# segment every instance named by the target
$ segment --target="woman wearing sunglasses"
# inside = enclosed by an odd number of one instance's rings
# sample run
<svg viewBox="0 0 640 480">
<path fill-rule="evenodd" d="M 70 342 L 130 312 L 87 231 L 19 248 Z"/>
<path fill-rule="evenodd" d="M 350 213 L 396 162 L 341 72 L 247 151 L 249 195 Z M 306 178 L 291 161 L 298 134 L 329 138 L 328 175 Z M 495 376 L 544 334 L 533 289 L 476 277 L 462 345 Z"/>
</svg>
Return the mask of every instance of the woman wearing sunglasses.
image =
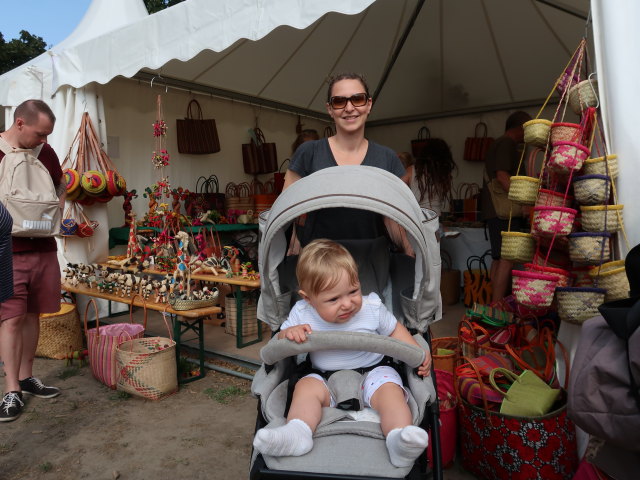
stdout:
<svg viewBox="0 0 640 480">
<path fill-rule="evenodd" d="M 375 143 L 365 138 L 365 123 L 372 107 L 372 99 L 365 81 L 362 76 L 354 73 L 347 73 L 334 76 L 330 79 L 329 84 L 326 107 L 336 126 L 336 134 L 330 137 L 307 142 L 299 146 L 291 160 L 288 171 L 285 176 L 284 189 L 299 179 L 324 168 L 347 165 L 362 165 L 382 168 L 402 178 L 405 174 L 405 169 L 395 152 L 389 148 Z M 375 238 L 384 234 L 385 228 L 382 216 L 373 212 L 346 208 L 331 208 L 317 211 L 306 216 L 303 226 L 300 221 L 295 229 L 302 247 L 315 238 L 326 238 L 337 240 Z"/>
</svg>

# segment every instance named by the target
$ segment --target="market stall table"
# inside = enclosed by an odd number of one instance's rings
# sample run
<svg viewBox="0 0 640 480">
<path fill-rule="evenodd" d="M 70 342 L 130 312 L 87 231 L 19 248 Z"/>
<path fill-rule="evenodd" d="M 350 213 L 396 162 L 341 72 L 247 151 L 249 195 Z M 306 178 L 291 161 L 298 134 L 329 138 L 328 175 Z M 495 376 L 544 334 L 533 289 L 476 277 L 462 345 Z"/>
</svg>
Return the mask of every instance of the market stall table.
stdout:
<svg viewBox="0 0 640 480">
<path fill-rule="evenodd" d="M 148 309 L 162 312 L 169 315 L 172 323 L 174 339 L 176 343 L 176 361 L 178 362 L 180 358 L 180 347 L 182 334 L 190 330 L 194 332 L 198 337 L 199 347 L 199 362 L 200 370 L 199 374 L 185 379 L 179 378 L 179 383 L 186 383 L 201 378 L 205 376 L 204 335 L 203 320 L 207 317 L 220 313 L 222 309 L 218 306 L 213 306 L 188 310 L 182 310 L 178 311 L 173 309 L 165 303 L 159 303 L 149 300 L 145 301 L 142 297 L 138 296 L 132 297 L 121 297 L 114 294 L 99 291 L 94 288 L 90 288 L 85 285 L 79 285 L 75 286 L 63 281 L 62 284 L 62 289 L 73 294 L 80 294 L 88 296 L 140 307 L 145 307 Z"/>
</svg>

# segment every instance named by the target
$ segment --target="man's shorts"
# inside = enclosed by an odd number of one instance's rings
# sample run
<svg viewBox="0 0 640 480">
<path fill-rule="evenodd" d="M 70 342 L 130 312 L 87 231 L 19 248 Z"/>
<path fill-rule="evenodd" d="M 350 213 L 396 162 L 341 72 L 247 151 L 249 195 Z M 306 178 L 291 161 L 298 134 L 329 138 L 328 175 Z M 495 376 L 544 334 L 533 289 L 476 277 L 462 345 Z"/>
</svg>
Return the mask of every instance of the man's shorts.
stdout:
<svg viewBox="0 0 640 480">
<path fill-rule="evenodd" d="M 491 258 L 498 261 L 501 257 L 501 253 L 502 237 L 501 232 L 509 230 L 509 219 L 502 219 L 495 217 L 486 220 L 489 235 L 491 250 Z M 524 219 L 520 217 L 515 217 L 511 219 L 511 224 L 510 231 L 520 232 L 525 225 Z"/>
<path fill-rule="evenodd" d="M 56 251 L 50 252 L 35 252 L 13 253 L 14 296 L 0 304 L 0 319 L 5 320 L 30 313 L 57 313 L 60 309 L 61 275 Z"/>
<path fill-rule="evenodd" d="M 403 386 L 402 380 L 398 372 L 393 368 L 389 366 L 379 366 L 368 372 L 365 376 L 362 383 L 363 395 L 363 399 L 366 407 L 371 407 L 371 399 L 374 393 L 385 383 L 392 383 L 396 384 L 402 388 L 405 396 L 405 400 L 408 400 L 408 395 Z M 322 382 L 328 390 L 327 383 L 321 375 L 312 373 L 302 378 L 310 377 L 314 378 Z M 330 407 L 336 407 L 336 402 L 330 391 Z"/>
</svg>

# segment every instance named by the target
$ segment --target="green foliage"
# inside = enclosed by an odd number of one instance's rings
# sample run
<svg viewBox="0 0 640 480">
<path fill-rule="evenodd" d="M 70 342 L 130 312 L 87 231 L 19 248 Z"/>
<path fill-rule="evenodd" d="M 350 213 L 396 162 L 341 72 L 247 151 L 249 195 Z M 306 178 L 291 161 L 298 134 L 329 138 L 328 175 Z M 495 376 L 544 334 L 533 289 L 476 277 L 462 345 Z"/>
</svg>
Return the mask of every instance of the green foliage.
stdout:
<svg viewBox="0 0 640 480">
<path fill-rule="evenodd" d="M 4 36 L 0 32 L 0 74 L 7 72 L 23 64 L 45 52 L 47 48 L 46 42 L 41 37 L 33 35 L 24 30 L 20 30 L 20 38 L 5 41 Z"/>
<path fill-rule="evenodd" d="M 152 14 L 182 2 L 183 0 L 144 0 L 145 5 L 149 14 Z"/>
<path fill-rule="evenodd" d="M 230 386 L 219 389 L 208 388 L 203 391 L 203 393 L 213 400 L 219 403 L 224 404 L 228 404 L 233 397 L 242 396 L 248 392 L 236 386 Z"/>
</svg>

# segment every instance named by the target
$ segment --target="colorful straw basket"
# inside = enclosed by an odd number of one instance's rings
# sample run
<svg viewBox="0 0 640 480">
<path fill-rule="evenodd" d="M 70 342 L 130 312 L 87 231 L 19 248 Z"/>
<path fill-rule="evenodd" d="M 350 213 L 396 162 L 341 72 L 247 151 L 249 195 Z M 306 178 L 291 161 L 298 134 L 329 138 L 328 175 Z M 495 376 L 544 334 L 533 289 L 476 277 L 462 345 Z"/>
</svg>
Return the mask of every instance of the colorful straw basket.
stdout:
<svg viewBox="0 0 640 480">
<path fill-rule="evenodd" d="M 552 142 L 552 149 L 548 164 L 549 169 L 561 174 L 567 174 L 581 169 L 584 162 L 589 156 L 589 149 L 578 143 L 567 141 Z"/>
<path fill-rule="evenodd" d="M 530 233 L 503 231 L 501 233 L 502 238 L 501 255 L 503 259 L 519 263 L 530 262 L 534 256 L 536 243 L 534 238 Z"/>
<path fill-rule="evenodd" d="M 536 201 L 535 206 L 548 206 L 567 207 L 573 203 L 573 197 L 568 195 L 567 196 L 563 193 L 547 189 L 540 189 Z"/>
<path fill-rule="evenodd" d="M 533 216 L 531 233 L 535 236 L 565 236 L 571 233 L 577 211 L 573 209 L 565 207 L 541 206 L 536 206 L 533 210 Z"/>
<path fill-rule="evenodd" d="M 557 276 L 535 272 L 512 270 L 512 290 L 518 303 L 530 307 L 548 307 L 552 302 L 554 295 L 554 291 L 559 280 Z"/>
<path fill-rule="evenodd" d="M 598 104 L 597 90 L 598 86 L 596 80 L 591 80 L 587 79 L 587 80 L 582 81 L 570 88 L 568 94 L 568 103 L 571 108 L 576 114 L 580 114 L 584 109 L 591 107 L 596 107 Z"/>
<path fill-rule="evenodd" d="M 581 125 L 573 123 L 557 122 L 559 123 L 552 123 L 550 134 L 550 141 L 552 144 L 558 142 L 580 142 L 582 137 L 583 131 Z"/>
<path fill-rule="evenodd" d="M 586 206 L 581 206 L 581 219 L 582 229 L 589 232 L 600 232 L 604 231 L 611 232 L 616 232 L 622 229 L 623 225 L 623 211 L 624 205 L 620 204 L 618 205 L 608 205 Z"/>
<path fill-rule="evenodd" d="M 602 175 L 594 174 L 575 177 L 573 182 L 574 194 L 578 203 L 582 205 L 601 205 L 607 202 L 609 198 L 611 190 L 611 184 L 610 177 L 606 175 Z"/>
<path fill-rule="evenodd" d="M 582 175 L 592 175 L 596 174 L 601 175 L 607 175 L 614 179 L 618 176 L 618 162 L 616 154 L 610 154 L 605 156 L 586 159 L 583 166 Z"/>
<path fill-rule="evenodd" d="M 598 308 L 605 300 L 606 290 L 602 288 L 576 287 L 557 287 L 556 294 L 558 309 L 558 314 L 561 320 L 566 322 L 580 325 L 586 320 L 598 315 Z"/>
<path fill-rule="evenodd" d="M 103 173 L 99 171 L 95 170 L 88 170 L 82 174 L 81 179 L 81 184 L 84 191 L 88 194 L 94 196 L 98 196 L 102 194 L 107 187 L 107 181 Z"/>
<path fill-rule="evenodd" d="M 105 174 L 106 182 L 107 184 L 106 189 L 111 196 L 117 196 L 124 195 L 126 188 L 126 181 L 117 171 L 113 170 L 108 170 Z"/>
<path fill-rule="evenodd" d="M 543 265 L 531 263 L 528 263 L 524 265 L 525 270 L 531 272 L 557 276 L 558 279 L 556 287 L 563 287 L 570 286 L 572 282 L 572 278 L 570 272 L 564 269 L 553 267 L 547 265 Z"/>
<path fill-rule="evenodd" d="M 510 185 L 508 195 L 509 200 L 526 205 L 534 205 L 535 203 L 540 183 L 539 179 L 537 178 L 525 176 L 510 176 Z"/>
<path fill-rule="evenodd" d="M 80 175 L 77 170 L 73 169 L 65 169 L 63 172 L 65 185 L 66 185 L 67 196 L 68 196 L 76 192 L 80 189 Z"/>
<path fill-rule="evenodd" d="M 572 261 L 578 263 L 593 265 L 597 265 L 610 260 L 610 249 L 609 242 L 611 235 L 609 232 L 577 232 L 568 235 L 569 247 L 569 254 Z"/>
<path fill-rule="evenodd" d="M 592 268 L 589 273 L 595 285 L 606 290 L 605 301 L 607 302 L 621 299 L 628 298 L 630 288 L 628 279 L 626 273 L 624 260 L 618 260 L 616 261 L 608 262 L 596 267 Z"/>
<path fill-rule="evenodd" d="M 546 147 L 551 129 L 552 122 L 544 119 L 533 119 L 523 124 L 524 132 L 524 139 L 525 143 L 542 148 Z"/>
</svg>

